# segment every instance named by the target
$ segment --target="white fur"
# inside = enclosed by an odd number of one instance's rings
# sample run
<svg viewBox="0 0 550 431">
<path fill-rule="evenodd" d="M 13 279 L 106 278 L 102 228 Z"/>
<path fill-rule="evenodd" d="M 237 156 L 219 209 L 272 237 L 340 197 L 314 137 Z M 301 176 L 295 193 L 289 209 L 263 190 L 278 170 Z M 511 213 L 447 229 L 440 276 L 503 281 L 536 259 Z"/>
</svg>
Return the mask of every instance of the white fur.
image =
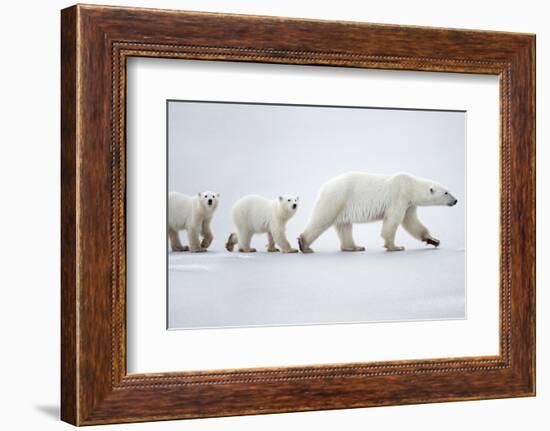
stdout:
<svg viewBox="0 0 550 431">
<path fill-rule="evenodd" d="M 300 249 L 305 252 L 312 252 L 310 245 L 329 227 L 334 226 L 339 236 L 342 251 L 363 251 L 364 247 L 356 246 L 352 234 L 352 224 L 357 223 L 365 223 L 383 220 L 382 235 L 385 241 L 385 246 L 390 252 L 404 249 L 394 244 L 397 227 L 401 224 L 412 236 L 435 246 L 439 245 L 439 241 L 431 236 L 428 230 L 418 219 L 416 212 L 417 206 L 440 205 L 454 206 L 456 200 L 445 187 L 433 181 L 416 177 L 410 174 L 402 173 L 391 175 L 377 175 L 360 172 L 350 172 L 331 179 L 321 187 L 313 212 L 305 229 L 299 238 Z"/>
<path fill-rule="evenodd" d="M 272 252 L 279 251 L 276 247 L 277 244 L 284 253 L 292 253 L 297 252 L 297 249 L 292 248 L 286 237 L 286 223 L 297 211 L 299 198 L 293 195 L 282 195 L 275 199 L 270 200 L 258 195 L 247 195 L 237 201 L 232 208 L 232 218 L 236 228 L 237 232 L 230 235 L 227 242 L 226 247 L 231 252 L 235 244 L 238 243 L 240 252 L 255 252 L 256 250 L 250 247 L 251 238 L 255 234 L 267 233 L 268 239 L 267 249 Z"/>
<path fill-rule="evenodd" d="M 207 250 L 213 239 L 213 235 L 210 228 L 210 223 L 219 202 L 219 193 L 208 191 L 198 193 L 194 196 L 190 196 L 175 192 L 169 192 L 168 201 L 168 232 L 172 250 L 175 251 L 181 251 L 202 252 Z M 187 230 L 189 242 L 189 246 L 185 246 L 181 244 L 179 236 L 179 230 Z M 204 237 L 200 242 L 200 236 Z"/>
</svg>

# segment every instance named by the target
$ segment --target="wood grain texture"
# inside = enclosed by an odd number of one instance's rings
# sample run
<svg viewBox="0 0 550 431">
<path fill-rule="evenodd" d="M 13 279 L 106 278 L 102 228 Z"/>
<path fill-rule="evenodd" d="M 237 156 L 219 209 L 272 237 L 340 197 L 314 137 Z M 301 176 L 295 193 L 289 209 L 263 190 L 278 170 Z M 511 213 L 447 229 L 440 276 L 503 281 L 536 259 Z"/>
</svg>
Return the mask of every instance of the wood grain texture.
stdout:
<svg viewBox="0 0 550 431">
<path fill-rule="evenodd" d="M 76 67 L 77 61 L 76 38 L 77 30 L 76 9 L 72 8 L 62 14 L 61 27 L 61 178 L 61 253 L 62 257 L 61 276 L 61 312 L 62 316 L 61 327 L 61 417 L 66 421 L 73 423 L 77 422 L 77 380 L 78 369 L 76 348 L 77 344 L 76 254 L 76 215 L 77 211 L 76 200 L 76 102 L 77 98 Z"/>
<path fill-rule="evenodd" d="M 215 416 L 313 410 L 534 395 L 535 389 L 535 76 L 535 39 L 534 35 L 260 17 L 80 5 L 62 10 L 62 419 L 76 425 Z M 494 74 L 500 76 L 501 133 L 501 205 L 500 354 L 495 357 L 474 357 L 297 367 L 126 375 L 126 265 L 125 254 L 126 142 L 126 59 L 131 56 L 369 68 Z"/>
</svg>

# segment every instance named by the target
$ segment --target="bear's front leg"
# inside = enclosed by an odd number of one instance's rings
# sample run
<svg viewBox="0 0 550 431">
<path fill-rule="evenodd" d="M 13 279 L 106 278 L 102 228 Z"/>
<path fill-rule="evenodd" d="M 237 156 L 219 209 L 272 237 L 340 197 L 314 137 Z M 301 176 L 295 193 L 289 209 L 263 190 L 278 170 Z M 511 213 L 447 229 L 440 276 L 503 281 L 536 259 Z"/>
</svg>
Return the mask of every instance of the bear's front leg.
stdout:
<svg viewBox="0 0 550 431">
<path fill-rule="evenodd" d="M 190 243 L 189 250 L 192 252 L 203 252 L 207 251 L 205 247 L 201 247 L 199 239 L 199 229 L 194 227 L 189 229 L 188 228 L 189 245 Z"/>
<path fill-rule="evenodd" d="M 292 247 L 288 241 L 285 234 L 285 226 L 276 225 L 272 229 L 271 233 L 275 242 L 281 249 L 283 253 L 296 253 L 299 251 Z"/>
<path fill-rule="evenodd" d="M 398 226 L 402 223 L 404 216 L 405 211 L 400 209 L 394 209 L 387 212 L 384 219 L 382 229 L 381 235 L 385 242 L 384 247 L 389 251 L 400 251 L 404 250 L 404 247 L 395 245 L 395 237 Z"/>
<path fill-rule="evenodd" d="M 428 236 L 422 239 L 422 241 L 423 241 L 430 245 L 434 245 L 432 246 L 437 247 L 440 245 L 440 240 L 430 236 Z"/>
<path fill-rule="evenodd" d="M 417 208 L 414 206 L 408 208 L 405 214 L 402 225 L 409 234 L 415 238 L 426 243 L 437 247 L 440 245 L 440 241 L 436 238 L 432 237 L 427 227 L 422 224 L 418 217 L 417 212 Z"/>
<path fill-rule="evenodd" d="M 203 238 L 201 243 L 201 247 L 207 249 L 211 244 L 213 240 L 213 236 L 212 232 L 210 228 L 210 221 L 209 219 L 205 219 L 202 224 L 201 231 Z"/>
<path fill-rule="evenodd" d="M 272 232 L 267 232 L 268 239 L 267 250 L 269 252 L 278 252 L 280 251 L 276 246 L 273 236 L 271 233 Z"/>
</svg>

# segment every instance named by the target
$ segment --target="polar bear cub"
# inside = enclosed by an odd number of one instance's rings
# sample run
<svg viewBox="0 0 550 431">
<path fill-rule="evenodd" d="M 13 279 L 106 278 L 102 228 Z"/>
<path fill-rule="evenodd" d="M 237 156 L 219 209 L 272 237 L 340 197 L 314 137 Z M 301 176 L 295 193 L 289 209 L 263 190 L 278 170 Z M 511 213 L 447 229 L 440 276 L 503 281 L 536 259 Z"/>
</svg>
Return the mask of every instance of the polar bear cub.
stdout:
<svg viewBox="0 0 550 431">
<path fill-rule="evenodd" d="M 213 235 L 209 226 L 219 201 L 219 193 L 207 191 L 198 193 L 194 196 L 190 196 L 175 192 L 169 192 L 168 201 L 168 233 L 172 251 L 179 251 L 205 252 L 212 242 Z M 187 230 L 189 246 L 185 246 L 181 244 L 179 236 L 179 230 Z M 199 240 L 202 235 L 202 241 Z"/>
<path fill-rule="evenodd" d="M 400 173 L 392 175 L 376 175 L 363 172 L 349 172 L 331 179 L 322 186 L 309 221 L 304 231 L 298 238 L 300 250 L 306 254 L 314 251 L 309 247 L 329 227 L 334 226 L 340 240 L 342 251 L 362 251 L 366 249 L 355 244 L 352 233 L 353 223 L 364 223 L 378 221 L 383 221 L 381 236 L 385 242 L 384 247 L 389 251 L 400 251 L 405 248 L 394 244 L 396 231 L 400 224 L 415 238 L 437 247 L 441 241 L 431 236 L 428 228 L 419 221 L 416 207 L 438 205 L 454 206 L 458 201 L 445 187 L 431 180 L 419 178 L 407 173 Z"/>
<path fill-rule="evenodd" d="M 237 231 L 236 233 L 231 233 L 226 244 L 227 251 L 233 251 L 234 245 L 238 243 L 239 252 L 254 252 L 257 250 L 250 247 L 251 238 L 254 234 L 263 233 L 267 233 L 268 239 L 267 250 L 270 252 L 277 252 L 280 250 L 275 246 L 279 246 L 283 253 L 294 253 L 299 250 L 292 248 L 286 237 L 285 231 L 287 222 L 297 211 L 299 198 L 293 195 L 287 194 L 279 196 L 277 199 L 270 200 L 258 195 L 248 195 L 243 197 L 236 202 L 232 209 L 232 218 Z"/>
</svg>

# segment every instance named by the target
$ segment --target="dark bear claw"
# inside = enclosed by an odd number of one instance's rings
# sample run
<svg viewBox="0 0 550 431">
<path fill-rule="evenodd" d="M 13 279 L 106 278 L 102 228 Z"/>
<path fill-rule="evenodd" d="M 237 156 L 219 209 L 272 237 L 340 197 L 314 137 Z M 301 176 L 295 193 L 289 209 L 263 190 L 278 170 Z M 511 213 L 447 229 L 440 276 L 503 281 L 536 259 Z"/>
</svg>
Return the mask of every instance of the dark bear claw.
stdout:
<svg viewBox="0 0 550 431">
<path fill-rule="evenodd" d="M 435 247 L 438 247 L 440 245 L 440 241 L 438 239 L 432 238 L 428 238 L 424 240 L 427 244 L 432 245 Z"/>
</svg>

